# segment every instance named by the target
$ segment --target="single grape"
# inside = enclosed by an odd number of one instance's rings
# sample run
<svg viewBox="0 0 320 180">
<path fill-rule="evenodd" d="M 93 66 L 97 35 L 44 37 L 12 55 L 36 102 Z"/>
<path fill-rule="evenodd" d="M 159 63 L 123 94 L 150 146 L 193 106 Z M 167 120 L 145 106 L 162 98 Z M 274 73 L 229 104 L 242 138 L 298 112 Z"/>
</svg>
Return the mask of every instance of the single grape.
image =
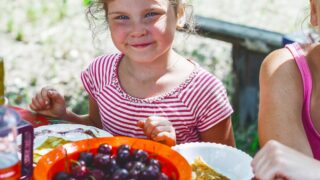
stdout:
<svg viewBox="0 0 320 180">
<path fill-rule="evenodd" d="M 108 144 L 102 144 L 98 147 L 97 151 L 98 153 L 110 155 L 112 154 L 112 146 Z"/>
<path fill-rule="evenodd" d="M 132 170 L 139 171 L 140 172 L 144 170 L 145 166 L 145 164 L 141 162 L 137 161 L 137 163 L 136 161 L 131 169 Z"/>
<path fill-rule="evenodd" d="M 161 169 L 160 162 L 156 159 L 151 158 L 149 161 L 148 165 L 155 166 L 159 168 L 160 169 Z"/>
<path fill-rule="evenodd" d="M 119 164 L 118 166 L 117 162 L 115 158 L 111 158 L 109 165 L 105 168 L 105 171 L 109 174 L 113 174 L 118 168 L 119 170 Z"/>
<path fill-rule="evenodd" d="M 110 155 L 98 154 L 94 157 L 93 163 L 94 167 L 101 169 L 105 169 L 110 163 L 111 159 Z"/>
<path fill-rule="evenodd" d="M 91 177 L 92 179 L 92 177 L 96 180 L 103 180 L 105 176 L 105 174 L 102 170 L 98 169 L 93 169 L 89 171 L 89 175 L 90 173 L 89 177 Z"/>
<path fill-rule="evenodd" d="M 141 149 L 138 149 L 134 151 L 133 154 L 133 160 L 135 161 L 139 161 L 145 163 L 146 163 L 149 157 L 148 153 Z"/>
<path fill-rule="evenodd" d="M 125 169 L 117 169 L 114 173 L 111 178 L 111 180 L 124 180 L 128 179 L 129 175 L 129 172 Z"/>
<path fill-rule="evenodd" d="M 131 178 L 134 179 L 139 179 L 139 177 L 142 171 L 144 170 L 145 166 L 142 162 L 136 161 L 132 167 L 129 172 L 130 180 Z"/>
<path fill-rule="evenodd" d="M 93 162 L 94 156 L 92 153 L 88 152 L 81 152 L 79 155 L 78 159 L 79 161 L 83 161 L 84 162 L 86 166 L 91 166 Z"/>
<path fill-rule="evenodd" d="M 56 180 L 64 180 L 68 178 L 69 178 L 69 174 L 63 171 L 59 172 L 55 174 L 53 179 Z"/>
<path fill-rule="evenodd" d="M 131 160 L 131 156 L 130 151 L 129 151 L 125 149 L 121 151 L 120 150 L 116 158 L 117 160 L 118 165 L 123 166 L 128 162 Z"/>
<path fill-rule="evenodd" d="M 71 175 L 77 179 L 83 178 L 87 176 L 88 174 L 88 170 L 86 166 L 84 165 L 80 165 L 76 166 L 72 168 L 71 169 Z"/>
<path fill-rule="evenodd" d="M 129 171 L 130 171 L 133 166 L 135 162 L 134 161 L 130 161 L 126 163 L 124 167 L 126 169 Z"/>
<path fill-rule="evenodd" d="M 148 166 L 141 172 L 140 177 L 141 179 L 148 180 L 152 180 L 157 179 L 159 178 L 161 174 L 160 169 L 154 166 Z"/>
<path fill-rule="evenodd" d="M 141 172 L 133 170 L 132 169 L 129 173 L 129 179 L 132 180 L 139 180 L 140 176 L 140 174 Z"/>
<path fill-rule="evenodd" d="M 125 144 L 121 145 L 118 147 L 117 153 L 118 153 L 123 150 L 127 150 L 130 151 L 130 149 L 131 149 L 129 145 Z"/>
</svg>

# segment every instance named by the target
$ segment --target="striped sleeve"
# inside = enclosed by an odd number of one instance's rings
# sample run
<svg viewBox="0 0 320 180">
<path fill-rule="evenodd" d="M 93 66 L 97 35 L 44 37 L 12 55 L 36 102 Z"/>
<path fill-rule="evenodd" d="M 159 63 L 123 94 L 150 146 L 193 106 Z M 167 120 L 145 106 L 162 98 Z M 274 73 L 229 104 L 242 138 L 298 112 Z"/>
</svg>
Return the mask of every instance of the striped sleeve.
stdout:
<svg viewBox="0 0 320 180">
<path fill-rule="evenodd" d="M 95 95 L 97 91 L 95 86 L 94 85 L 92 77 L 90 74 L 90 65 L 89 67 L 85 69 L 85 70 L 81 72 L 81 80 L 85 89 L 90 96 L 94 98 L 95 98 Z"/>
<path fill-rule="evenodd" d="M 96 99 L 97 94 L 99 94 L 104 85 L 108 84 L 109 81 L 110 83 L 110 79 L 106 79 L 106 77 L 111 77 L 110 74 L 111 74 L 112 64 L 113 60 L 117 57 L 117 54 L 111 54 L 113 55 L 104 56 L 100 56 L 94 59 L 94 60 L 85 70 L 81 72 L 81 80 L 85 89 L 88 93 L 90 95 L 95 99 Z M 108 75 L 106 74 L 109 73 Z"/>
<path fill-rule="evenodd" d="M 197 127 L 199 132 L 204 132 L 228 117 L 233 113 L 233 110 L 228 98 L 226 91 L 221 81 L 214 77 L 210 79 L 213 81 L 208 85 L 204 88 L 209 88 L 208 95 L 204 98 L 199 107 L 201 112 L 197 122 Z"/>
</svg>

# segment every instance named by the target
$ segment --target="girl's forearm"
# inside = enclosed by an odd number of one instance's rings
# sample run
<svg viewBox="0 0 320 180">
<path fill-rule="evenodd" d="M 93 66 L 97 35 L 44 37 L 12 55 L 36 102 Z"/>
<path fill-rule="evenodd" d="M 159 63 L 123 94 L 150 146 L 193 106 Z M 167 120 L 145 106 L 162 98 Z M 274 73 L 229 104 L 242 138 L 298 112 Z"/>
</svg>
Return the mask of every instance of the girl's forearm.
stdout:
<svg viewBox="0 0 320 180">
<path fill-rule="evenodd" d="M 66 114 L 65 115 L 61 117 L 61 119 L 66 120 L 70 122 L 80 124 L 92 126 L 96 126 L 96 127 L 98 126 L 94 121 L 90 120 L 90 119 L 88 114 L 84 115 L 79 115 L 71 111 L 67 110 Z"/>
</svg>

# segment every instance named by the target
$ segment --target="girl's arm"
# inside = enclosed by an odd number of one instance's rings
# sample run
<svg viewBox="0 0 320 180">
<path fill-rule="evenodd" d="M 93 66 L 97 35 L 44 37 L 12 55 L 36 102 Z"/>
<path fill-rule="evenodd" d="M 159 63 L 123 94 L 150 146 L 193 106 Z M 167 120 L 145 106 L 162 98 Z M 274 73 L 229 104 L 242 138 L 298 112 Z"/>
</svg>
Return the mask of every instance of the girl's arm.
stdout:
<svg viewBox="0 0 320 180">
<path fill-rule="evenodd" d="M 63 117 L 61 118 L 71 122 L 78 123 L 86 125 L 94 126 L 100 128 L 102 128 L 102 125 L 99 113 L 99 109 L 97 104 L 95 100 L 89 95 L 89 113 L 85 115 L 78 115 L 70 111 L 67 111 L 66 115 Z"/>
<path fill-rule="evenodd" d="M 311 151 L 305 133 L 301 120 L 302 105 L 303 99 L 303 92 L 300 74 L 298 68 L 289 51 L 285 49 L 280 49 L 267 56 L 261 66 L 260 73 L 260 97 L 258 125 L 259 140 L 261 147 L 270 140 L 276 140 L 286 145 L 306 154 L 311 155 Z"/>
<path fill-rule="evenodd" d="M 32 99 L 30 106 L 29 104 L 30 109 L 40 114 L 54 118 L 65 120 L 75 123 L 94 126 L 102 128 L 102 125 L 99 113 L 99 109 L 97 104 L 93 97 L 89 96 L 89 113 L 85 115 L 77 115 L 71 111 L 67 110 L 65 102 L 64 96 L 55 89 L 51 87 L 44 87 L 38 92 L 36 94 Z"/>
<path fill-rule="evenodd" d="M 207 142 L 211 142 L 224 144 L 235 147 L 235 142 L 233 132 L 231 117 L 229 117 L 224 120 L 223 120 L 211 128 L 201 133 L 200 132 L 201 140 Z"/>
</svg>

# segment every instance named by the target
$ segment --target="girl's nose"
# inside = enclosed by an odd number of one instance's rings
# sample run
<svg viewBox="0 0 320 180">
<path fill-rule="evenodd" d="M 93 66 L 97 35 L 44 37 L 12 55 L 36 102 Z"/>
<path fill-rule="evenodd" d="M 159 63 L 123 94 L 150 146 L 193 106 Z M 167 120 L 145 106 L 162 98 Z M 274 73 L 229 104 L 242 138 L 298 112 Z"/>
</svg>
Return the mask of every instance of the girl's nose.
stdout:
<svg viewBox="0 0 320 180">
<path fill-rule="evenodd" d="M 142 22 L 134 22 L 132 25 L 131 34 L 129 34 L 133 37 L 140 37 L 146 35 L 147 31 L 147 30 L 145 26 Z"/>
</svg>

